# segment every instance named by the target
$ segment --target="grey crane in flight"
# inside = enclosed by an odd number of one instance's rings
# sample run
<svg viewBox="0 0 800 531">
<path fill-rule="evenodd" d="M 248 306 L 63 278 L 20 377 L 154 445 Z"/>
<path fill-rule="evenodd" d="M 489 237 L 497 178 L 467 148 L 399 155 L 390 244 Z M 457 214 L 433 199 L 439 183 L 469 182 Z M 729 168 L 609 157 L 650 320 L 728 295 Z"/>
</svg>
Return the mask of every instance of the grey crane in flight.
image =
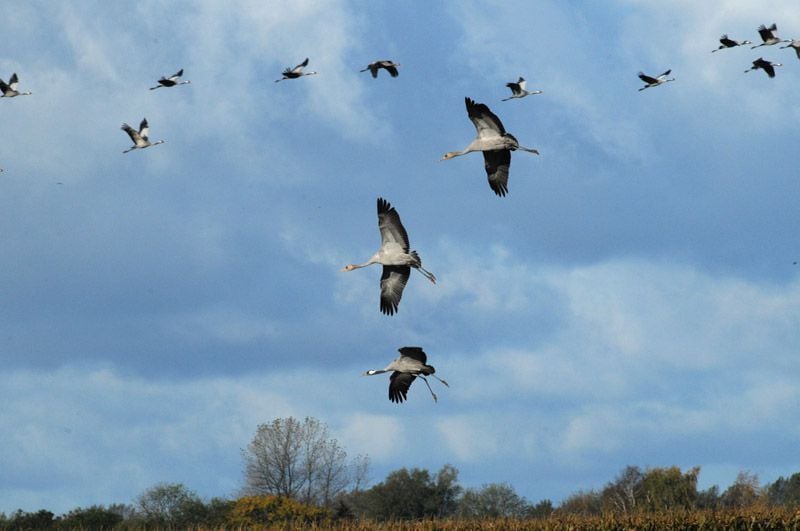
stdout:
<svg viewBox="0 0 800 531">
<path fill-rule="evenodd" d="M 505 84 L 512 92 L 512 96 L 505 98 L 501 101 L 507 101 L 511 99 L 522 98 L 531 95 L 541 94 L 543 92 L 541 90 L 537 90 L 531 91 L 526 90 L 526 81 L 523 77 L 519 77 L 518 82 L 510 82 Z"/>
<path fill-rule="evenodd" d="M 763 46 L 769 46 L 777 44 L 783 42 L 792 42 L 788 40 L 782 40 L 776 36 L 777 27 L 774 22 L 769 28 L 764 25 L 759 26 L 758 32 L 763 42 L 750 48 L 753 49 Z"/>
<path fill-rule="evenodd" d="M 433 366 L 427 364 L 427 356 L 421 347 L 403 347 L 399 349 L 400 355 L 383 369 L 371 370 L 366 371 L 363 375 L 373 375 L 391 372 L 389 388 L 389 400 L 398 404 L 407 399 L 407 393 L 416 376 L 422 378 L 425 382 L 435 402 L 438 400 L 427 380 L 426 376 L 432 376 L 449 388 L 448 383 L 434 374 L 435 370 Z"/>
<path fill-rule="evenodd" d="M 521 146 L 515 137 L 506 131 L 501 121 L 485 104 L 478 103 L 466 96 L 465 101 L 468 116 L 477 130 L 477 136 L 464 150 L 445 153 L 441 160 L 448 160 L 472 152 L 479 151 L 483 153 L 489 185 L 497 196 L 504 196 L 509 192 L 507 188 L 511 158 L 511 151 L 520 150 L 539 155 L 539 150 Z"/>
<path fill-rule="evenodd" d="M 381 247 L 368 261 L 362 264 L 348 264 L 340 271 L 351 271 L 374 264 L 384 265 L 381 280 L 380 311 L 387 315 L 392 315 L 397 312 L 404 288 L 410 275 L 411 268 L 416 269 L 435 285 L 436 280 L 435 276 L 423 268 L 421 260 L 416 251 L 409 251 L 409 241 L 407 233 L 401 222 L 399 215 L 386 199 L 378 198 L 377 203 L 378 223 L 381 236 Z"/>
<path fill-rule="evenodd" d="M 752 62 L 752 66 L 748 69 L 743 72 L 747 73 L 754 70 L 761 69 L 771 78 L 775 78 L 775 71 L 774 67 L 779 66 L 784 66 L 780 63 L 776 63 L 768 61 L 762 58 L 760 58 Z"/>
<path fill-rule="evenodd" d="M 729 38 L 727 34 L 723 34 L 719 39 L 720 45 L 717 49 L 712 50 L 712 53 L 725 49 L 749 44 L 753 44 L 750 40 L 736 41 Z"/>
<path fill-rule="evenodd" d="M 33 92 L 20 92 L 17 88 L 19 80 L 17 73 L 13 73 L 10 78 L 8 83 L 7 83 L 0 79 L 0 91 L 2 94 L 0 97 L 11 97 L 31 95 Z"/>
<path fill-rule="evenodd" d="M 788 45 L 779 47 L 782 49 L 789 48 L 793 48 L 799 60 L 800 58 L 800 39 L 793 39 Z"/>
<path fill-rule="evenodd" d="M 183 69 L 180 69 L 179 71 L 172 75 L 168 77 L 162 76 L 158 81 L 159 84 L 150 88 L 150 90 L 153 90 L 164 87 L 173 87 L 177 85 L 190 84 L 192 80 L 183 80 L 179 79 L 183 76 Z"/>
<path fill-rule="evenodd" d="M 379 70 L 382 68 L 386 70 L 392 77 L 397 77 L 399 74 L 397 67 L 401 66 L 401 65 L 390 60 L 378 60 L 371 63 L 365 68 L 359 71 L 361 72 L 370 71 L 373 78 L 377 78 Z"/>
<path fill-rule="evenodd" d="M 670 69 L 655 77 L 650 76 L 643 73 L 639 71 L 638 76 L 646 85 L 638 89 L 640 91 L 663 84 L 667 82 L 675 81 L 675 78 L 668 78 L 667 76 L 671 73 L 671 69 Z"/>
<path fill-rule="evenodd" d="M 303 62 L 294 67 L 295 68 L 287 67 L 282 74 L 283 78 L 275 80 L 276 83 L 284 80 L 291 79 L 295 79 L 304 76 L 314 75 L 318 73 L 315 71 L 303 72 L 304 68 L 309 64 L 309 58 L 305 58 Z"/>
<path fill-rule="evenodd" d="M 165 143 L 165 140 L 159 140 L 151 143 L 149 139 L 149 126 L 146 118 L 144 118 L 140 124 L 139 131 L 136 130 L 126 123 L 122 124 L 121 129 L 127 133 L 133 142 L 133 146 L 122 152 L 127 153 L 135 149 L 143 149 L 152 146 Z"/>
</svg>

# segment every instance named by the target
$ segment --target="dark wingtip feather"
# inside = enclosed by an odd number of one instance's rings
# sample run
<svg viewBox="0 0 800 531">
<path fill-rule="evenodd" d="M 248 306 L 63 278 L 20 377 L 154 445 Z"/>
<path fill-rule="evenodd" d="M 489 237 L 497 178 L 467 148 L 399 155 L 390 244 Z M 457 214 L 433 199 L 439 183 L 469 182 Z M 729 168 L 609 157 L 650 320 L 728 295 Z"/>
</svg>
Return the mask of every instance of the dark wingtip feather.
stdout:
<svg viewBox="0 0 800 531">
<path fill-rule="evenodd" d="M 378 214 L 386 213 L 390 211 L 392 207 L 391 206 L 389 202 L 383 198 L 379 197 L 377 200 L 377 208 Z"/>
<path fill-rule="evenodd" d="M 398 310 L 398 303 L 393 303 L 387 300 L 381 299 L 380 304 L 380 311 L 384 314 L 390 316 L 394 315 Z"/>
</svg>

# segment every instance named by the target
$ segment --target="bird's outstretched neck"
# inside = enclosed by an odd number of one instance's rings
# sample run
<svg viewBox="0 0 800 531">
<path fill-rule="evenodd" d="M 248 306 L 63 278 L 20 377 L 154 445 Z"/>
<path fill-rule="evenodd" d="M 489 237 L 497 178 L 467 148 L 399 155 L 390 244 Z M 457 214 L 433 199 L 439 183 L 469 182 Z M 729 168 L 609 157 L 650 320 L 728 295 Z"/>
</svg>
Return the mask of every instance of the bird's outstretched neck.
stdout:
<svg viewBox="0 0 800 531">
<path fill-rule="evenodd" d="M 464 155 L 472 151 L 468 147 L 467 149 L 460 151 L 454 151 L 445 153 L 443 157 L 439 161 L 447 160 L 463 155 Z"/>
</svg>

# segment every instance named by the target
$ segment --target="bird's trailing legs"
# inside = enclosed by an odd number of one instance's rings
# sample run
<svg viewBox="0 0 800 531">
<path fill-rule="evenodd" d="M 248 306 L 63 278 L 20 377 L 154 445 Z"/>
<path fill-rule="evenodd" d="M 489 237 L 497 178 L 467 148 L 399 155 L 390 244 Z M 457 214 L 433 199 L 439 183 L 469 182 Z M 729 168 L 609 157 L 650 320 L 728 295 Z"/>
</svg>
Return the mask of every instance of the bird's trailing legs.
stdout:
<svg viewBox="0 0 800 531">
<path fill-rule="evenodd" d="M 420 374 L 421 375 L 418 375 L 426 384 L 433 398 L 434 402 L 438 402 L 438 400 L 437 396 L 433 391 L 426 378 Z"/>
<path fill-rule="evenodd" d="M 434 402 L 438 402 L 438 400 L 437 395 L 433 392 L 431 387 L 428 382 L 426 377 L 420 374 L 416 375 L 419 376 L 426 384 L 434 400 Z M 430 374 L 429 376 L 432 376 L 438 380 L 446 386 L 449 387 L 449 384 L 445 381 L 434 374 Z"/>
<path fill-rule="evenodd" d="M 426 270 L 420 265 L 417 268 L 419 271 L 421 273 L 429 280 L 434 284 L 436 283 L 436 277 L 430 272 Z"/>
</svg>

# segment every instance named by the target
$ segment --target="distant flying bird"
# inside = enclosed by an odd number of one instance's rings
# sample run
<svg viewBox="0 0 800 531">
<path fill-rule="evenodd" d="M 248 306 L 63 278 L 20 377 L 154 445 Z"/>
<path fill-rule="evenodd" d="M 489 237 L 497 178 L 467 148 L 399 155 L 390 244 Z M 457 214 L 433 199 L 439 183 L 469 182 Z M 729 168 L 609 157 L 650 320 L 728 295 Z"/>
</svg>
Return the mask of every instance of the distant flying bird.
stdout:
<svg viewBox="0 0 800 531">
<path fill-rule="evenodd" d="M 760 58 L 752 62 L 752 67 L 743 72 L 747 73 L 754 70 L 761 69 L 771 78 L 775 78 L 775 66 L 784 66 L 780 63 L 774 63 L 766 60 L 762 58 Z"/>
<path fill-rule="evenodd" d="M 31 92 L 21 92 L 17 90 L 18 81 L 19 81 L 17 74 L 13 73 L 8 83 L 6 83 L 0 78 L 0 90 L 2 93 L 1 97 L 12 97 L 30 95 L 33 93 Z"/>
<path fill-rule="evenodd" d="M 779 47 L 782 49 L 789 48 L 793 48 L 799 60 L 800 58 L 800 39 L 794 39 L 788 45 Z"/>
<path fill-rule="evenodd" d="M 307 66 L 310 60 L 307 57 L 303 62 L 293 68 L 287 67 L 282 74 L 283 77 L 274 81 L 278 82 L 289 79 L 295 79 L 304 76 L 314 75 L 318 73 L 314 71 L 307 72 L 303 72 L 303 69 Z"/>
<path fill-rule="evenodd" d="M 779 39 L 775 33 L 777 31 L 777 27 L 775 23 L 774 23 L 768 28 L 763 25 L 759 26 L 758 32 L 763 42 L 760 44 L 751 47 L 752 50 L 758 47 L 774 45 L 783 42 L 791 42 L 788 40 L 783 40 Z"/>
<path fill-rule="evenodd" d="M 143 149 L 152 146 L 164 143 L 166 140 L 160 140 L 151 143 L 149 140 L 149 126 L 145 117 L 141 123 L 138 131 L 134 129 L 125 122 L 121 127 L 130 137 L 135 144 L 130 148 L 122 152 L 127 153 L 135 149 Z"/>
<path fill-rule="evenodd" d="M 381 279 L 380 311 L 387 315 L 393 315 L 398 309 L 404 288 L 410 275 L 410 271 L 413 267 L 435 284 L 436 280 L 435 276 L 423 268 L 421 260 L 416 251 L 409 251 L 409 240 L 405 229 L 396 210 L 384 198 L 378 198 L 377 203 L 378 222 L 381 235 L 381 247 L 368 261 L 362 264 L 349 264 L 340 271 L 349 271 L 375 264 L 383 264 L 383 271 Z"/>
<path fill-rule="evenodd" d="M 655 78 L 647 75 L 642 72 L 638 72 L 638 77 L 647 84 L 639 89 L 638 90 L 640 91 L 663 84 L 667 82 L 675 81 L 675 78 L 666 78 L 671 73 L 671 69 L 661 74 Z"/>
<path fill-rule="evenodd" d="M 441 160 L 446 160 L 472 152 L 479 151 L 483 153 L 489 184 L 497 196 L 505 196 L 508 190 L 507 186 L 511 159 L 511 152 L 518 149 L 539 155 L 538 150 L 521 146 L 513 135 L 506 132 L 502 123 L 499 119 L 485 104 L 477 103 L 466 96 L 465 101 L 469 119 L 473 122 L 477 132 L 477 136 L 463 151 L 447 152 Z"/>
<path fill-rule="evenodd" d="M 540 90 L 530 91 L 526 90 L 526 80 L 520 76 L 519 79 L 516 83 L 512 82 L 506 83 L 506 86 L 511 89 L 513 95 L 501 101 L 507 101 L 511 99 L 520 98 L 530 95 L 540 94 L 543 92 Z"/>
<path fill-rule="evenodd" d="M 390 60 L 379 60 L 369 64 L 366 68 L 359 71 L 361 72 L 370 71 L 373 78 L 377 78 L 379 69 L 383 68 L 393 77 L 397 77 L 399 73 L 396 67 L 401 66 L 400 64 L 395 63 Z"/>
<path fill-rule="evenodd" d="M 434 374 L 435 370 L 433 366 L 427 364 L 427 355 L 420 347 L 403 347 L 399 349 L 401 355 L 383 369 L 365 371 L 364 375 L 374 375 L 393 371 L 390 377 L 389 394 L 390 401 L 400 403 L 407 399 L 407 393 L 411 385 L 417 376 L 424 380 L 436 403 L 437 398 L 425 376 L 432 376 L 449 388 L 448 383 Z"/>
<path fill-rule="evenodd" d="M 172 87 L 178 85 L 189 84 L 192 82 L 189 80 L 185 80 L 181 81 L 180 79 L 183 74 L 183 69 L 181 69 L 171 76 L 167 77 L 162 76 L 158 81 L 159 84 L 150 88 L 150 90 L 153 90 L 164 87 Z"/>
<path fill-rule="evenodd" d="M 718 48 L 712 51 L 712 53 L 724 49 L 740 46 L 748 44 L 752 44 L 752 41 L 746 40 L 740 42 L 730 39 L 727 34 L 723 34 L 718 41 L 722 44 Z"/>
</svg>

